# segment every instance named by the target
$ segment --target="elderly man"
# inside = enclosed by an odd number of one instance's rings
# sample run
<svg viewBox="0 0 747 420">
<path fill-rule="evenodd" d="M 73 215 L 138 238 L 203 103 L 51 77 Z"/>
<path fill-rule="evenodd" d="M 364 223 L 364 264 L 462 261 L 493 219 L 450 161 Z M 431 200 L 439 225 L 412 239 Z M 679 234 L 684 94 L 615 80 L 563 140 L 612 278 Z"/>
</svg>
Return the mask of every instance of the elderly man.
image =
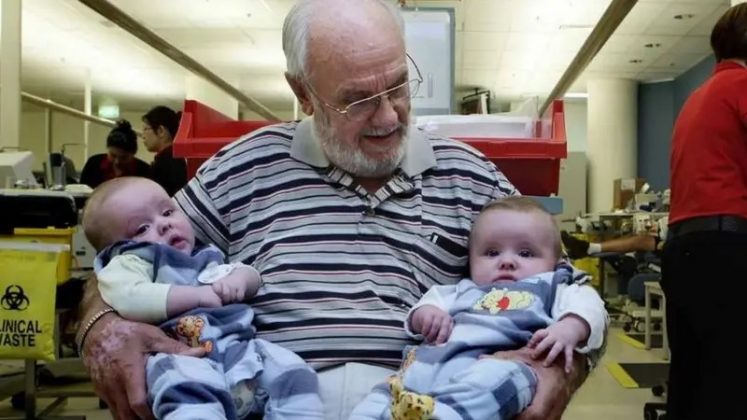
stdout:
<svg viewBox="0 0 747 420">
<path fill-rule="evenodd" d="M 282 32 L 288 70 L 285 76 L 309 118 L 302 121 L 275 125 L 242 137 L 209 160 L 175 199 L 189 216 L 201 241 L 217 245 L 233 260 L 250 264 L 260 272 L 265 285 L 251 303 L 256 313 L 257 335 L 294 351 L 318 370 L 327 419 L 344 419 L 365 394 L 399 365 L 402 348 L 411 342 L 403 328 L 405 314 L 432 285 L 455 283 L 466 273 L 468 235 L 473 218 L 487 201 L 518 192 L 488 160 L 476 151 L 456 141 L 430 137 L 409 126 L 410 98 L 423 80 L 417 69 L 409 73 L 401 17 L 395 8 L 382 0 L 300 0 L 289 13 Z M 124 321 L 106 310 L 94 288 L 88 288 L 81 335 L 86 337 L 81 349 L 97 390 L 118 418 L 149 417 L 143 377 L 144 358 L 151 352 L 197 352 L 168 339 L 155 327 Z M 585 359 L 577 357 L 574 377 L 566 377 L 559 366 L 545 367 L 534 361 L 530 350 L 521 350 L 499 356 L 523 359 L 535 367 L 539 377 L 538 394 L 525 416 L 529 418 L 558 418 L 586 370 Z"/>
</svg>

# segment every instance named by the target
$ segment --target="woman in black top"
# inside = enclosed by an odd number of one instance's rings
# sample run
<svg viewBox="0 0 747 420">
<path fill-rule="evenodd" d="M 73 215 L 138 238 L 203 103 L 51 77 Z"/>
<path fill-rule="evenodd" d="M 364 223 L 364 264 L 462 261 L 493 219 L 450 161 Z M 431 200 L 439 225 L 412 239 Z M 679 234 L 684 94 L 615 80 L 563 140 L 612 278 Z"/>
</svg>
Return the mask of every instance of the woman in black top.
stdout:
<svg viewBox="0 0 747 420">
<path fill-rule="evenodd" d="M 110 132 L 106 140 L 107 153 L 93 155 L 87 160 L 81 173 L 80 182 L 94 188 L 106 181 L 120 176 L 132 176 L 151 177 L 151 168 L 147 163 L 135 157 L 137 150 L 137 136 L 128 121 L 122 119 Z"/>
<path fill-rule="evenodd" d="M 177 131 L 182 112 L 175 112 L 166 106 L 156 106 L 145 114 L 142 118 L 143 124 L 143 139 L 145 147 L 151 152 L 156 153 L 152 166 L 152 179 L 163 187 L 171 197 L 187 183 L 187 175 L 186 160 L 179 158 L 174 158 L 172 152 L 172 143 Z"/>
</svg>

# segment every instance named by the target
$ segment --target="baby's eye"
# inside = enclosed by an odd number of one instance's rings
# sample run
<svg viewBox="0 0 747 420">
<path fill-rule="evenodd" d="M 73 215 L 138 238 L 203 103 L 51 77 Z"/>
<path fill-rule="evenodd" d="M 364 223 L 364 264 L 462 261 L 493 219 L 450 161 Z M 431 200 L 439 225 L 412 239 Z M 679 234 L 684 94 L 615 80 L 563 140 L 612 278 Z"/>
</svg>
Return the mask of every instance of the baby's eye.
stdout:
<svg viewBox="0 0 747 420">
<path fill-rule="evenodd" d="M 500 253 L 498 250 L 494 249 L 490 249 L 486 251 L 485 255 L 489 257 L 497 257 Z"/>
<path fill-rule="evenodd" d="M 135 236 L 139 236 L 145 234 L 149 228 L 149 225 L 140 225 L 135 232 Z"/>
<path fill-rule="evenodd" d="M 168 209 L 163 212 L 164 217 L 165 216 L 169 216 L 173 214 L 174 212 L 174 210 L 172 209 Z"/>
<path fill-rule="evenodd" d="M 534 257 L 534 252 L 528 249 L 524 249 L 519 252 L 519 256 L 525 258 L 529 258 Z"/>
</svg>

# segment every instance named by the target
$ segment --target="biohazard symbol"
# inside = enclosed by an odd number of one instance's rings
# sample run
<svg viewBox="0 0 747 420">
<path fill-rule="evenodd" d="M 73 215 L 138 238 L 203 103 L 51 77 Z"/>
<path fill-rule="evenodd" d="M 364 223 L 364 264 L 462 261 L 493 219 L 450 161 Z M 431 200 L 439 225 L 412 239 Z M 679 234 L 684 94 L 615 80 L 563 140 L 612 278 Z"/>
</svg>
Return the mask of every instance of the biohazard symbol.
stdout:
<svg viewBox="0 0 747 420">
<path fill-rule="evenodd" d="M 23 289 L 18 285 L 11 285 L 6 288 L 4 295 L 0 299 L 0 306 L 6 310 L 15 310 L 20 311 L 24 310 L 29 306 L 30 302 Z"/>
</svg>

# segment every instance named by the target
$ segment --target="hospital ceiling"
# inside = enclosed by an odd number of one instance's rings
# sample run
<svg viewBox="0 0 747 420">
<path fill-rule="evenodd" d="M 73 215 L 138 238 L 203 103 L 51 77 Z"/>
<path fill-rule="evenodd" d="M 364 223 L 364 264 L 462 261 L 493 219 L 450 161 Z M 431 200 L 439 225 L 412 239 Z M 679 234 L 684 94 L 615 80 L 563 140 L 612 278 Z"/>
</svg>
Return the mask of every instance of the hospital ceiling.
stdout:
<svg viewBox="0 0 747 420">
<path fill-rule="evenodd" d="M 143 109 L 155 103 L 179 103 L 184 96 L 186 70 L 84 5 L 75 0 L 23 0 L 22 31 L 22 86 L 25 91 L 80 108 L 86 80 L 90 80 L 95 103 L 107 100 L 118 102 L 123 109 Z M 456 23 L 455 79 L 457 91 L 466 92 L 475 87 L 489 90 L 502 101 L 516 101 L 531 97 L 544 98 L 551 91 L 609 4 L 609 0 L 442 0 L 438 1 L 406 1 L 410 7 L 454 8 Z M 114 5 L 259 102 L 282 115 L 289 115 L 293 107 L 293 97 L 283 77 L 285 62 L 281 47 L 281 28 L 284 17 L 294 0 L 111 0 Z M 570 92 L 585 92 L 586 79 L 600 77 L 631 78 L 646 82 L 670 79 L 684 72 L 709 54 L 709 33 L 718 17 L 728 8 L 729 0 L 639 0 L 635 6 L 585 71 L 571 87 Z"/>
</svg>

